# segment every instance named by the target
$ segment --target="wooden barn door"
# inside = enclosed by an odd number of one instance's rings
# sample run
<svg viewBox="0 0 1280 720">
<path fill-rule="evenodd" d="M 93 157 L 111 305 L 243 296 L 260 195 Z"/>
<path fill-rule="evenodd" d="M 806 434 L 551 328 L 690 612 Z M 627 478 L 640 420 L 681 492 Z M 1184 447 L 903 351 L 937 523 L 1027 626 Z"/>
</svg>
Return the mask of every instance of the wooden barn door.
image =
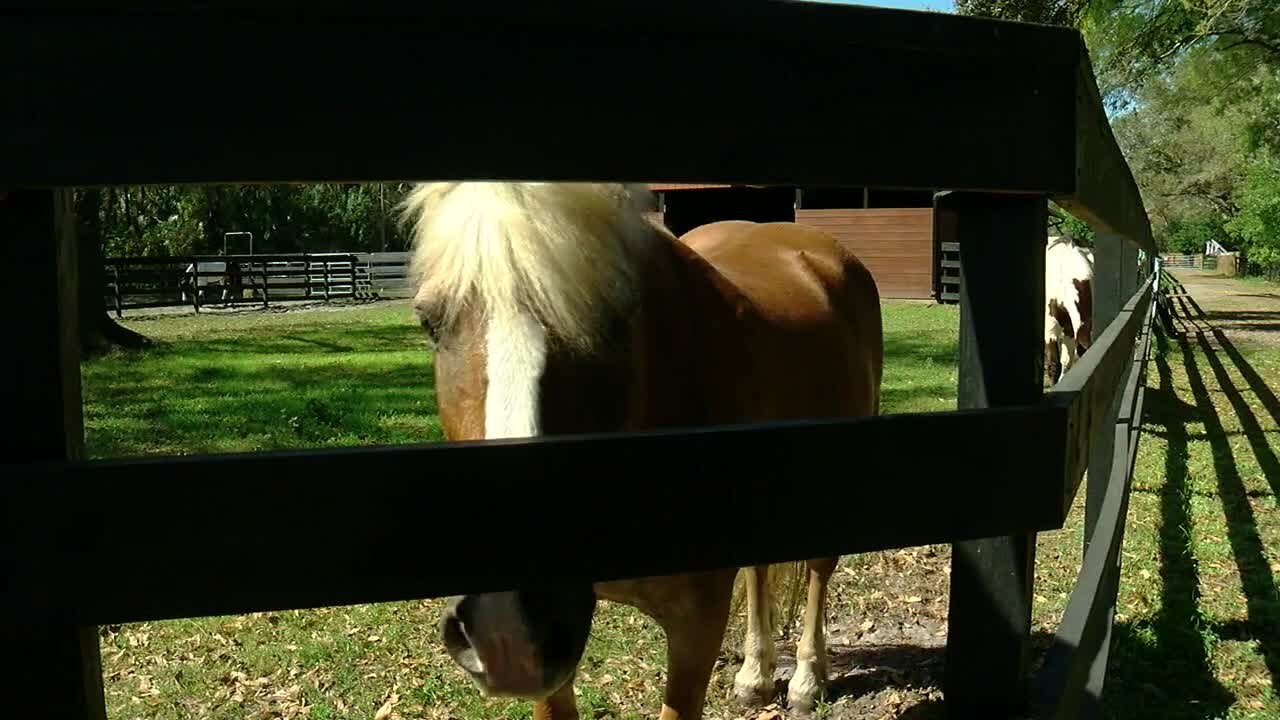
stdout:
<svg viewBox="0 0 1280 720">
<path fill-rule="evenodd" d="M 835 236 L 862 261 L 874 278 L 881 296 L 888 298 L 929 299 L 935 297 L 935 249 L 933 229 L 933 210 L 929 208 L 860 209 L 852 208 L 816 209 L 803 207 L 796 211 L 796 222 L 824 230 Z"/>
</svg>

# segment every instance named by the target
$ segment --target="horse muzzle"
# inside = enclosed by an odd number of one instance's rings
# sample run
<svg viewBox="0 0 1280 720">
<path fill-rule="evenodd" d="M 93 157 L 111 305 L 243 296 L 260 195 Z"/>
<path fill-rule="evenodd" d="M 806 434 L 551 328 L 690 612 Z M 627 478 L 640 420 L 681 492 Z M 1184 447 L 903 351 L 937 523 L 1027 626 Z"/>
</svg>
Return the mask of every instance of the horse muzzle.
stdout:
<svg viewBox="0 0 1280 720">
<path fill-rule="evenodd" d="M 549 593 L 507 592 L 462 596 L 449 599 L 440 622 L 441 639 L 454 662 L 464 669 L 486 695 L 539 699 L 549 696 L 571 679 L 584 650 L 594 612 L 595 596 L 588 586 L 584 594 L 581 590 Z"/>
</svg>

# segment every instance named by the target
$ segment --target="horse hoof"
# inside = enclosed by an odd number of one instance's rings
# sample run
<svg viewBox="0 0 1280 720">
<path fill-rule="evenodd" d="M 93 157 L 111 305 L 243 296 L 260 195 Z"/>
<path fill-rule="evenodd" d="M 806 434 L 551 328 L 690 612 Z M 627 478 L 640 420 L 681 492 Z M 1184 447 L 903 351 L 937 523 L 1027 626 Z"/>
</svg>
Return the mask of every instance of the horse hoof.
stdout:
<svg viewBox="0 0 1280 720">
<path fill-rule="evenodd" d="M 773 702 L 776 688 L 771 671 L 766 672 L 766 668 L 771 668 L 773 664 L 772 658 L 756 659 L 748 657 L 735 675 L 734 682 L 734 696 L 739 706 L 746 708 L 757 708 Z"/>
<path fill-rule="evenodd" d="M 817 696 L 804 693 L 796 693 L 788 692 L 788 704 L 789 716 L 797 718 L 808 718 L 814 715 L 817 705 Z"/>
<path fill-rule="evenodd" d="M 823 684 L 819 678 L 819 674 L 808 668 L 801 666 L 797 670 L 788 687 L 787 700 L 789 709 L 793 715 L 804 717 L 812 715 L 823 692 Z"/>
<path fill-rule="evenodd" d="M 734 698 L 738 706 L 749 709 L 758 708 L 774 702 L 775 686 L 773 682 L 757 673 L 747 673 L 739 672 L 734 684 Z"/>
<path fill-rule="evenodd" d="M 773 702 L 774 688 L 771 684 L 769 687 L 748 685 L 734 685 L 734 697 L 736 704 L 740 707 L 749 709 L 762 707 Z"/>
</svg>

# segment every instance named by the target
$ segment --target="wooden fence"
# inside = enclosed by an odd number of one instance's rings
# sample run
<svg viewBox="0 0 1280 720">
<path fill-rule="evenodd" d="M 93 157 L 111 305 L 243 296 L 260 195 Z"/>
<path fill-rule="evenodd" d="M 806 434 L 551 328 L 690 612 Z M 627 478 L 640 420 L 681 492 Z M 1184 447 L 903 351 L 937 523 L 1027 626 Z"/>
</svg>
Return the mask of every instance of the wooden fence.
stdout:
<svg viewBox="0 0 1280 720">
<path fill-rule="evenodd" d="M 7 323 L 3 507 L 5 704 L 12 717 L 103 718 L 97 624 L 415 598 L 746 565 L 944 542 L 953 544 L 944 694 L 950 717 L 1077 717 L 1095 710 L 1102 694 L 1140 392 L 1151 281 L 1139 282 L 1136 247 L 1155 251 L 1137 188 L 1110 131 L 1080 34 L 1061 28 L 852 6 L 743 0 L 729 13 L 706 3 L 503 5 L 275 1 L 236 5 L 134 1 L 126 9 L 32 0 L 9 5 L 0 28 L 0 72 L 10 109 L 0 119 L 0 253 L 15 277 L 1 292 L 26 308 Z M 955 412 L 474 443 L 107 461 L 84 460 L 76 307 L 74 216 L 67 187 L 111 184 L 392 180 L 427 177 L 803 184 L 952 189 L 938 198 L 937 211 L 961 255 L 959 407 Z M 1046 397 L 1042 391 L 1043 241 L 1049 198 L 1087 220 L 1097 230 L 1095 305 L 1104 331 L 1084 360 Z M 1043 671 L 1029 672 L 1035 534 L 1061 528 L 1087 467 L 1088 548 L 1070 607 Z M 836 516 L 801 533 L 727 533 L 708 516 L 771 516 L 798 478 L 827 477 L 839 466 L 849 471 L 821 491 Z M 468 543 L 474 518 L 425 510 L 471 504 L 477 477 L 484 480 L 487 520 L 513 538 L 501 563 Z M 598 511 L 596 496 L 579 488 L 605 466 L 614 488 L 639 487 L 581 542 L 581 517 Z M 106 56 L 118 67 L 148 67 L 149 83 L 113 83 L 92 71 Z M 334 102 L 344 77 L 386 103 Z M 773 88 L 784 89 L 788 112 L 746 112 Z M 207 97 L 255 111 L 208 117 Z M 637 88 L 664 77 L 662 102 L 647 102 Z M 155 93 L 154 88 L 182 86 L 201 77 L 200 94 Z M 405 92 L 404 77 L 431 77 L 430 92 Z M 715 466 L 671 462 L 672 453 L 715 459 Z M 243 561 L 265 554 L 291 557 L 287 564 Z"/>
<path fill-rule="evenodd" d="M 276 302 L 400 296 L 407 290 L 406 267 L 408 252 L 382 253 L 308 253 L 264 255 L 146 257 L 109 258 L 105 261 L 106 301 L 119 318 L 125 310 L 191 305 L 198 313 L 203 305 L 269 304 Z"/>
<path fill-rule="evenodd" d="M 1205 266 L 1207 258 L 1204 254 L 1167 254 L 1162 257 L 1162 262 L 1165 267 L 1172 269 L 1206 269 Z"/>
</svg>

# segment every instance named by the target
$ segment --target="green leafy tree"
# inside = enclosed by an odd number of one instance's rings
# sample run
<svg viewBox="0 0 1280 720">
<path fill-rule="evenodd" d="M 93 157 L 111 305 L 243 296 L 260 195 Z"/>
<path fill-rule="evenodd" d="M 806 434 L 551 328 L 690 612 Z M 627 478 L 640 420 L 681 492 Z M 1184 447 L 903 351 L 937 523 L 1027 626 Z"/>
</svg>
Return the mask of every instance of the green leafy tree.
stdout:
<svg viewBox="0 0 1280 720">
<path fill-rule="evenodd" d="M 1167 229 L 1167 249 L 1173 252 L 1190 254 L 1203 253 L 1208 242 L 1215 241 L 1222 243 L 1227 240 L 1227 234 L 1223 226 L 1221 217 L 1210 213 L 1176 218 L 1170 223 Z"/>
<path fill-rule="evenodd" d="M 1116 83 L 1132 90 L 1166 71 L 1191 50 L 1206 50 L 1232 60 L 1246 77 L 1259 65 L 1280 66 L 1280 4 L 1272 0 L 1090 0 L 1077 20 L 1091 40 L 1090 47 L 1096 52 L 1095 65 Z"/>
<path fill-rule="evenodd" d="M 1138 182 L 1158 240 L 1168 241 L 1174 225 L 1212 216 L 1218 226 L 1237 211 L 1234 195 L 1251 154 L 1250 127 L 1259 110 L 1256 104 L 1221 89 L 1231 79 L 1223 76 L 1220 59 L 1210 52 L 1198 51 L 1181 60 L 1168 74 L 1148 82 L 1137 95 L 1138 105 L 1113 120 L 1113 129 Z"/>
<path fill-rule="evenodd" d="M 1226 228 L 1245 250 L 1250 265 L 1272 277 L 1280 276 L 1280 163 L 1271 160 L 1254 163 L 1249 169 L 1237 197 L 1239 212 L 1227 223 Z"/>
<path fill-rule="evenodd" d="M 1087 5 L 1089 0 L 955 0 L 955 9 L 958 14 L 978 16 L 1044 24 L 1067 26 L 1074 26 Z"/>
<path fill-rule="evenodd" d="M 106 304 L 101 213 L 102 191 L 96 188 L 89 188 L 75 192 L 73 198 L 76 220 L 78 303 L 78 321 L 82 354 L 86 356 L 98 355 L 117 347 L 135 348 L 144 346 L 149 342 L 144 336 L 115 322 L 108 314 Z"/>
<path fill-rule="evenodd" d="M 307 184 L 303 185 L 229 185 L 198 187 L 135 187 L 111 188 L 102 195 L 100 208 L 105 246 L 108 256 L 172 256 L 219 253 L 223 248 L 225 232 L 253 232 L 255 254 L 336 251 L 405 250 L 408 240 L 388 215 L 408 190 L 407 184 Z M 243 252 L 243 248 L 231 247 L 231 252 Z"/>
</svg>

